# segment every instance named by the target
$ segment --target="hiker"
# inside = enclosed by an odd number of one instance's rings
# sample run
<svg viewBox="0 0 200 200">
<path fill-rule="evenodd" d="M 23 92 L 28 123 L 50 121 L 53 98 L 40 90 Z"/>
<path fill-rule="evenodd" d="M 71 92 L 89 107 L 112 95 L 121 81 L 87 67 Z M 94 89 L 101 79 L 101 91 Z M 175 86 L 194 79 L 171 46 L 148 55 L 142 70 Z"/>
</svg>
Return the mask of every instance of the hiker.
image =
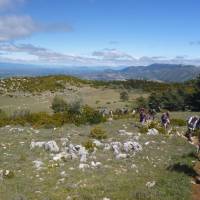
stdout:
<svg viewBox="0 0 200 200">
<path fill-rule="evenodd" d="M 170 116 L 168 111 L 164 113 L 163 113 L 161 117 L 161 122 L 165 129 L 167 129 L 170 124 Z"/>
<path fill-rule="evenodd" d="M 149 111 L 149 116 L 150 120 L 155 120 L 155 118 L 156 114 L 157 114 L 155 109 L 149 109 L 148 113 Z"/>
<path fill-rule="evenodd" d="M 190 117 L 187 121 L 187 131 L 185 135 L 187 137 L 188 141 L 192 142 L 191 141 L 193 140 L 191 140 L 193 132 L 194 132 L 199 129 L 200 129 L 200 118 L 197 116 L 194 116 Z"/>
<path fill-rule="evenodd" d="M 196 116 L 191 116 L 187 121 L 187 131 L 185 135 L 185 136 L 188 140 L 188 141 L 192 142 L 192 134 L 196 131 L 200 130 L 200 117 Z M 197 154 L 199 154 L 200 152 L 200 133 L 198 133 L 198 139 Z"/>
<path fill-rule="evenodd" d="M 147 114 L 146 116 L 145 109 L 143 108 L 141 108 L 139 112 L 140 114 L 140 123 L 144 124 L 145 123 L 147 119 Z"/>
</svg>

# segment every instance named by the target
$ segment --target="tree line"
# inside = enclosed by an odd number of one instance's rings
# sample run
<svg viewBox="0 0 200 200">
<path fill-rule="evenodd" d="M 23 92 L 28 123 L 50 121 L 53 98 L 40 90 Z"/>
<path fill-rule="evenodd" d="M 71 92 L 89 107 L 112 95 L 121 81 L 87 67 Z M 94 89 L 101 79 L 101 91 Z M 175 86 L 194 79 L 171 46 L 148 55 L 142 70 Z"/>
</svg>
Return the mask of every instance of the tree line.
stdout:
<svg viewBox="0 0 200 200">
<path fill-rule="evenodd" d="M 165 109 L 171 111 L 183 111 L 187 110 L 196 111 L 200 111 L 200 74 L 196 79 L 183 84 L 178 87 L 170 87 L 165 90 L 157 91 L 153 91 L 148 98 L 149 99 L 143 99 L 145 98 L 141 97 L 137 99 L 137 103 L 141 106 L 146 107 L 157 110 L 158 111 L 161 109 Z"/>
</svg>

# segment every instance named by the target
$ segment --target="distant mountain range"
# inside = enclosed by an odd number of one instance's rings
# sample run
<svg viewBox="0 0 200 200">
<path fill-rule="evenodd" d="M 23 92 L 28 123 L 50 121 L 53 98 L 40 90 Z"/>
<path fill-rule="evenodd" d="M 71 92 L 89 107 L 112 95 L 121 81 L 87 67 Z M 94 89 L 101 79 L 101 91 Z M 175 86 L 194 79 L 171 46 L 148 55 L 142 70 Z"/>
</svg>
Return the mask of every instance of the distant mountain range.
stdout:
<svg viewBox="0 0 200 200">
<path fill-rule="evenodd" d="M 20 64 L 0 63 L 0 77 L 23 76 L 36 76 L 55 75 L 60 74 L 76 76 L 84 79 L 101 80 L 109 81 L 110 80 L 117 80 L 138 79 L 142 79 L 159 81 L 166 82 L 181 82 L 195 78 L 200 72 L 200 67 L 189 65 L 165 64 L 154 64 L 147 66 L 142 66 L 120 67 L 103 67 L 105 66 L 99 67 L 68 67 L 54 66 L 56 67 L 48 66 L 30 65 Z"/>
<path fill-rule="evenodd" d="M 142 79 L 159 81 L 166 82 L 181 82 L 195 78 L 199 73 L 200 75 L 200 67 L 198 67 L 190 65 L 186 65 L 166 64 L 151 64 L 153 65 L 145 66 L 134 66 L 125 68 L 121 70 L 112 70 L 110 69 L 103 72 L 94 74 L 94 73 L 84 78 L 87 78 L 99 80 L 117 80 L 138 79 Z"/>
</svg>

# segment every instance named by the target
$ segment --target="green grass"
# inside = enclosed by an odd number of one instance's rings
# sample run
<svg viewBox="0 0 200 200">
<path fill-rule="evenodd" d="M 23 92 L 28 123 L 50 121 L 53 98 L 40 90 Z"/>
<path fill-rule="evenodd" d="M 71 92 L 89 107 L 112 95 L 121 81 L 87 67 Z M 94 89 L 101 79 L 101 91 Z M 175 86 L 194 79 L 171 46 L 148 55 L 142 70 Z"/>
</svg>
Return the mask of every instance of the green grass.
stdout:
<svg viewBox="0 0 200 200">
<path fill-rule="evenodd" d="M 64 200 L 69 196 L 74 200 L 101 200 L 105 197 L 114 200 L 191 200 L 191 187 L 192 160 L 196 160 L 192 155 L 196 150 L 186 140 L 173 134 L 169 135 L 147 136 L 146 134 L 142 134 L 139 139 L 139 143 L 143 146 L 143 151 L 139 152 L 135 156 L 120 160 L 116 160 L 112 151 L 105 151 L 101 148 L 94 147 L 91 142 L 90 132 L 96 126 L 90 125 L 81 125 L 78 127 L 72 124 L 63 125 L 65 126 L 54 129 L 49 126 L 49 130 L 44 128 L 37 131 L 26 125 L 21 129 L 13 129 L 13 131 L 8 131 L 12 128 L 19 128 L 19 124 L 15 127 L 4 127 L 0 128 L 0 170 L 9 170 L 13 172 L 13 176 L 0 181 L 0 200 Z M 138 90 L 144 86 L 138 87 L 135 83 L 143 84 L 143 82 L 137 82 L 112 83 L 108 84 L 100 82 L 90 82 L 70 77 L 62 76 L 48 76 L 50 77 L 30 78 L 25 80 L 11 79 L 6 80 L 8 94 L 3 93 L 0 97 L 0 108 L 10 115 L 16 110 L 30 109 L 31 113 L 47 112 L 49 116 L 52 112 L 50 106 L 54 96 L 60 96 L 69 102 L 78 98 L 82 100 L 83 105 L 86 104 L 94 108 L 101 107 L 107 107 L 111 109 L 121 108 L 127 106 L 133 106 L 137 98 L 141 96 L 148 97 L 149 93 Z M 50 154 L 42 149 L 29 150 L 31 141 L 44 141 L 55 140 L 60 147 L 61 143 L 60 138 L 70 138 L 70 142 L 74 144 L 81 144 L 87 147 L 91 153 L 97 148 L 96 158 L 89 158 L 88 164 L 92 161 L 97 161 L 103 163 L 100 168 L 82 171 L 78 168 L 79 160 L 70 160 L 57 162 L 53 162 Z M 119 135 L 118 130 L 125 129 L 129 132 L 133 132 L 133 137 L 138 135 L 140 131 L 135 125 L 138 125 L 138 115 L 134 118 L 127 115 L 110 122 L 99 124 L 100 128 L 105 131 L 107 137 L 102 137 L 102 142 L 108 143 L 112 141 L 117 141 L 124 142 L 133 138 L 129 136 Z M 199 114 L 190 112 L 170 112 L 173 127 L 180 133 L 184 134 L 186 130 L 184 123 L 189 116 Z M 120 101 L 120 93 L 125 86 L 127 90 L 131 86 L 129 93 L 130 100 L 127 102 Z M 44 162 L 44 168 L 38 172 L 33 165 L 33 160 L 40 160 Z M 146 186 L 146 182 L 155 181 L 155 186 L 149 189 Z M 63 171 L 67 174 L 64 178 L 60 175 Z M 155 88 L 159 89 L 162 84 L 156 84 Z M 147 82 L 145 87 L 150 87 L 149 82 Z M 156 118 L 160 121 L 160 113 Z M 163 83 L 163 89 L 168 86 Z M 138 168 L 133 168 L 134 164 Z M 151 142 L 146 145 L 146 142 Z"/>
<path fill-rule="evenodd" d="M 101 149 L 98 149 L 96 155 L 96 161 L 102 162 L 103 166 L 97 169 L 93 169 L 82 171 L 78 169 L 79 161 L 69 160 L 67 162 L 61 161 L 57 167 L 50 161 L 51 157 L 49 153 L 41 149 L 30 150 L 29 146 L 32 140 L 41 141 L 56 140 L 60 146 L 60 138 L 65 137 L 70 137 L 73 144 L 82 144 L 89 139 L 89 134 L 92 126 L 83 126 L 77 127 L 73 125 L 68 125 L 55 130 L 51 129 L 41 129 L 37 134 L 29 127 L 25 127 L 23 132 L 19 133 L 11 133 L 8 128 L 0 128 L 0 142 L 6 149 L 0 147 L 0 169 L 8 169 L 14 171 L 15 177 L 3 180 L 0 184 L 0 195 L 2 200 L 8 200 L 22 197 L 21 199 L 37 200 L 50 199 L 55 200 L 66 199 L 69 195 L 73 199 L 88 200 L 98 200 L 104 197 L 117 200 L 138 200 L 138 194 L 142 199 L 171 200 L 189 200 L 191 196 L 191 192 L 190 183 L 191 177 L 183 172 L 175 170 L 170 170 L 169 167 L 181 163 L 191 167 L 193 158 L 188 155 L 196 150 L 183 139 L 175 136 L 166 137 L 162 135 L 154 136 L 150 136 L 142 135 L 139 140 L 143 147 L 143 151 L 137 154 L 132 158 L 128 158 L 124 160 L 116 160 L 111 151 L 105 152 Z M 123 142 L 128 140 L 127 136 L 122 136 L 117 134 L 117 130 L 123 129 L 123 125 L 127 125 L 127 130 L 137 135 L 138 129 L 133 127 L 133 121 L 125 119 L 104 123 L 99 126 L 107 131 L 108 138 L 102 141 L 107 142 L 110 140 Z M 33 166 L 32 160 L 43 160 L 45 169 L 38 171 Z M 156 185 L 150 189 L 146 188 L 146 183 L 150 181 L 155 181 Z M 59 183 L 62 178 L 60 174 L 63 170 L 67 173 L 63 182 Z M 143 144 L 148 141 L 155 141 L 146 146 Z M 137 169 L 131 167 L 134 163 L 137 167 Z M 93 160 L 89 158 L 89 162 Z M 70 170 L 73 166 L 74 170 Z"/>
</svg>

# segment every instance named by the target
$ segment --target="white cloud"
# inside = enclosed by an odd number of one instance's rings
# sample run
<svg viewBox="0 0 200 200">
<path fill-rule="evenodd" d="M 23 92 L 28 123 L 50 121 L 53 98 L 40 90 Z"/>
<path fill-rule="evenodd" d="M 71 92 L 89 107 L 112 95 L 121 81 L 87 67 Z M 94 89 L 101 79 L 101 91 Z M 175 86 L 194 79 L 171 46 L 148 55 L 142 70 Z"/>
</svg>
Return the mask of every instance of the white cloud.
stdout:
<svg viewBox="0 0 200 200">
<path fill-rule="evenodd" d="M 71 31 L 71 27 L 65 24 L 56 24 L 58 23 L 52 24 L 43 24 L 35 22 L 30 16 L 23 16 L 14 15 L 10 16 L 1 16 L 0 19 L 0 41 L 6 41 L 20 39 L 26 37 L 28 37 L 37 32 L 52 32 L 59 31 L 66 32 Z"/>
<path fill-rule="evenodd" d="M 46 64 L 64 65 L 73 66 L 134 66 L 149 65 L 155 63 L 179 64 L 200 65 L 200 59 L 196 58 L 197 59 L 191 59 L 186 56 L 177 56 L 173 58 L 169 58 L 158 56 L 151 57 L 145 56 L 139 58 L 135 58 L 131 55 L 121 51 L 114 49 L 105 49 L 102 51 L 96 51 L 91 54 L 91 56 L 85 56 L 69 54 L 57 52 L 41 47 L 30 44 L 18 44 L 5 42 L 0 44 L 0 61 L 27 63 Z"/>
<path fill-rule="evenodd" d="M 18 16 L 12 15 L 14 16 L 1 16 L 0 19 L 0 41 L 6 41 L 10 40 L 17 39 L 29 36 L 38 31 L 39 27 L 39 25 L 33 21 L 31 17 L 29 16 Z"/>
<path fill-rule="evenodd" d="M 96 51 L 91 54 L 95 57 L 96 57 L 106 60 L 119 60 L 123 59 L 130 60 L 135 60 L 132 56 L 124 52 L 114 49 L 105 49 L 101 51 Z"/>
<path fill-rule="evenodd" d="M 25 2 L 25 0 L 0 0 L 0 10 L 4 10 L 11 9 L 15 8 L 16 6 L 21 4 Z"/>
</svg>

